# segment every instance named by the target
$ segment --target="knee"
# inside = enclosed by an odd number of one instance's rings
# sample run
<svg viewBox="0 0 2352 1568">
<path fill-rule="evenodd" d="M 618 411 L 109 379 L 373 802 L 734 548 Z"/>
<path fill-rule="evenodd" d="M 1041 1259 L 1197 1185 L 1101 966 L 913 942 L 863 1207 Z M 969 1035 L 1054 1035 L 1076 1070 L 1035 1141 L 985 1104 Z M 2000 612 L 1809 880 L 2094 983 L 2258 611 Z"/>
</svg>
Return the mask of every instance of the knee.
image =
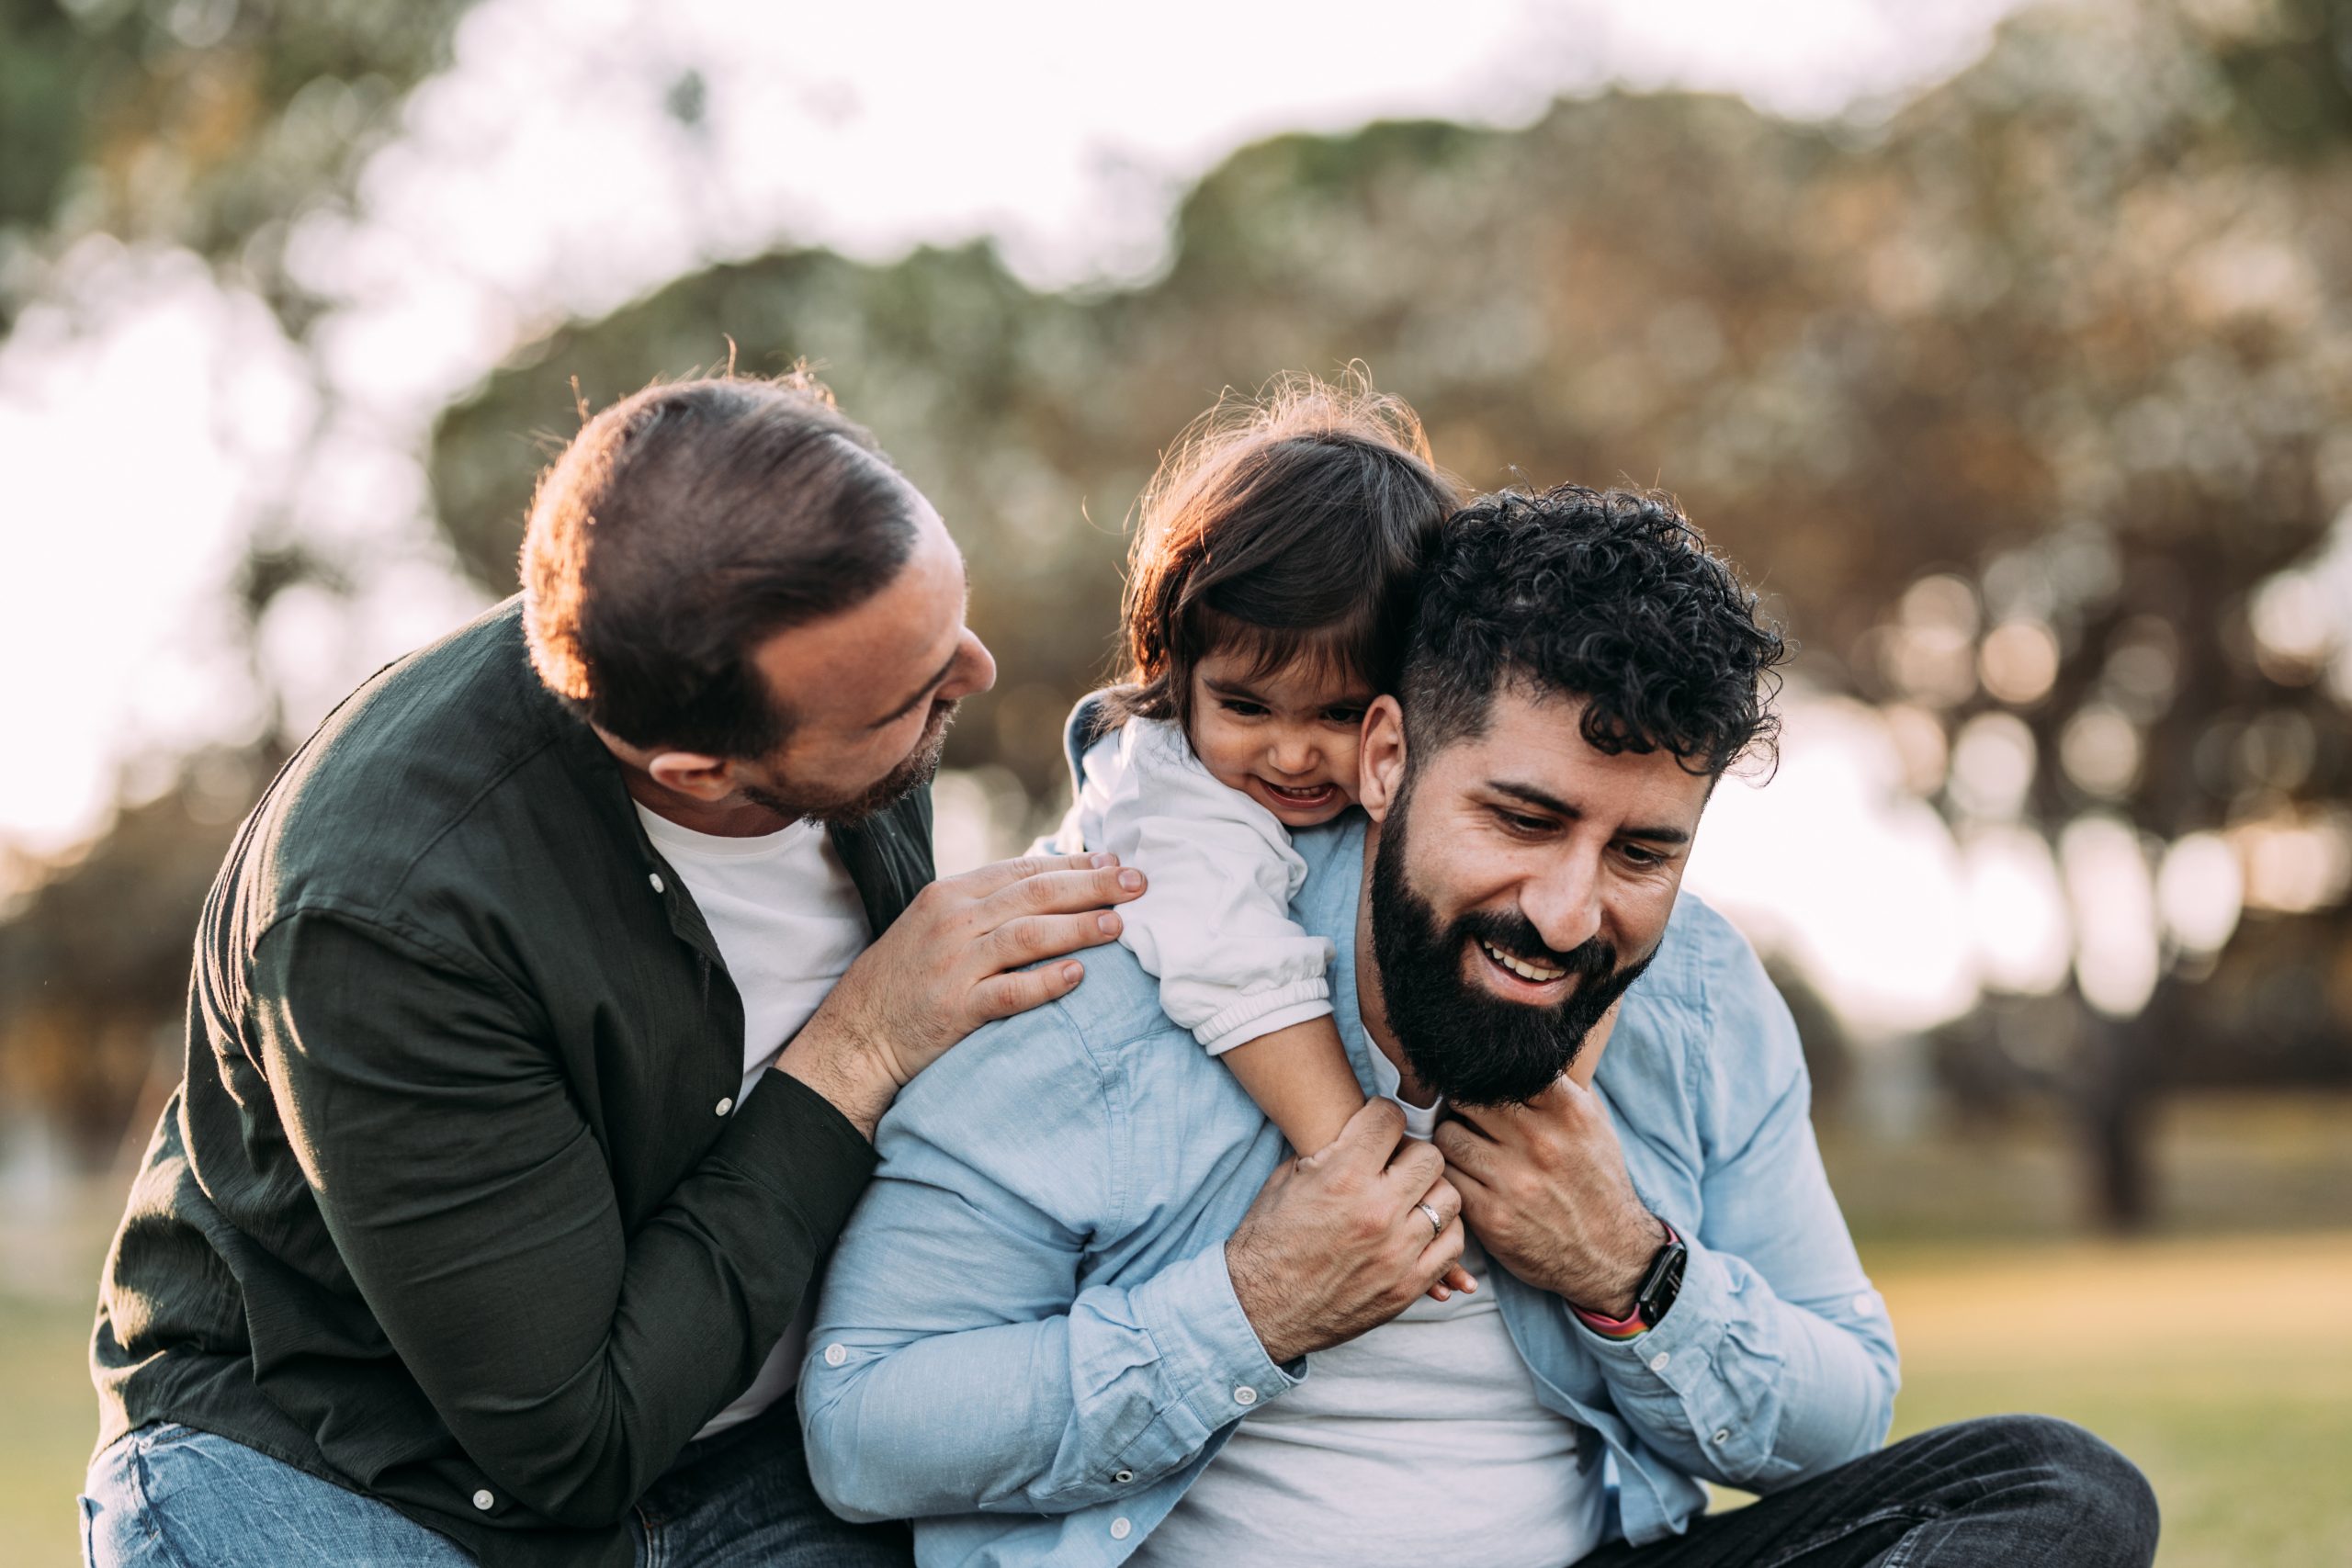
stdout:
<svg viewBox="0 0 2352 1568">
<path fill-rule="evenodd" d="M 2105 1440 L 2072 1422 L 2043 1416 L 2006 1416 L 1969 1424 L 1984 1428 L 1984 1439 L 2001 1451 L 2005 1469 L 2037 1499 L 2052 1530 L 2061 1532 L 2075 1554 L 2072 1561 L 2140 1568 L 2153 1562 L 2159 1528 L 2159 1508 L 2154 1491 L 2139 1468 Z"/>
</svg>

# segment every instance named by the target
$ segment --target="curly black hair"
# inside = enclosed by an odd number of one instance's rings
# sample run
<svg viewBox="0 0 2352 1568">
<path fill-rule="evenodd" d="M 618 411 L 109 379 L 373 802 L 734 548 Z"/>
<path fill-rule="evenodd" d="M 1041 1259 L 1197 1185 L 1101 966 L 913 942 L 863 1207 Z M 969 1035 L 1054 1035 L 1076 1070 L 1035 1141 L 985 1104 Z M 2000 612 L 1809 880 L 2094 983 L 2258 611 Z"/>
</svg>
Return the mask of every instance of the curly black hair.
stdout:
<svg viewBox="0 0 2352 1568">
<path fill-rule="evenodd" d="M 1604 753 L 1668 751 L 1691 773 L 1713 777 L 1747 755 L 1776 756 L 1778 720 L 1771 708 L 1789 647 L 1777 629 L 1758 617 L 1757 599 L 1669 498 L 1657 493 L 1564 485 L 1538 493 L 1503 491 L 1474 502 L 1449 518 L 1425 570 L 1400 686 L 1410 758 L 1424 759 L 1454 740 L 1484 732 L 1495 694 L 1507 678 L 1586 701 L 1579 726 L 1585 740 Z"/>
</svg>

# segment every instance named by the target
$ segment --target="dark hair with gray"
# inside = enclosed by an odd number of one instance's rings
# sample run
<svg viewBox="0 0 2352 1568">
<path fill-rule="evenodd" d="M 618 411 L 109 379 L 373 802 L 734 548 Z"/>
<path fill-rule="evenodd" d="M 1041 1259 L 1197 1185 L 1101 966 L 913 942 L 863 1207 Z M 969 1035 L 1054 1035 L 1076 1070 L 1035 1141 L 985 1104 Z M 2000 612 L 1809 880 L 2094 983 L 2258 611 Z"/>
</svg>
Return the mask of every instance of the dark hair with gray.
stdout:
<svg viewBox="0 0 2352 1568">
<path fill-rule="evenodd" d="M 631 745 L 674 747 L 729 759 L 766 756 L 790 731 L 789 694 L 772 691 L 752 659 L 759 645 L 775 633 L 855 607 L 888 584 L 910 554 L 916 529 L 915 495 L 863 428 L 842 416 L 821 384 L 799 371 L 779 378 L 703 378 L 649 388 L 595 415 L 540 479 L 520 558 L 530 655 L 544 683 L 583 717 Z"/>
<path fill-rule="evenodd" d="M 1507 491 L 1479 499 L 1448 519 L 1425 570 L 1401 687 L 1409 759 L 1418 762 L 1454 740 L 1484 733 L 1495 695 L 1508 680 L 1538 694 L 1583 698 L 1580 730 L 1587 742 L 1605 753 L 1668 751 L 1691 773 L 1716 776 L 1745 755 L 1774 756 L 1779 721 L 1770 709 L 1789 649 L 1777 629 L 1758 619 L 1757 600 L 1667 495 L 1565 485 L 1538 493 Z"/>
</svg>

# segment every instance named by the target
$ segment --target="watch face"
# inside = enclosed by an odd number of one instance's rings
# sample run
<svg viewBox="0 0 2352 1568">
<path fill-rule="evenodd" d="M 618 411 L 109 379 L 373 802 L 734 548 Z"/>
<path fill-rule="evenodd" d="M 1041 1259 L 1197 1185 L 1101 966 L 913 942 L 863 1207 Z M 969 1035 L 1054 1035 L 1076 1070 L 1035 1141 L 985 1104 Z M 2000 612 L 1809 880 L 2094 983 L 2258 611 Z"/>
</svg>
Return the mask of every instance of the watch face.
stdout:
<svg viewBox="0 0 2352 1568">
<path fill-rule="evenodd" d="M 1654 1326 L 1666 1314 L 1676 1299 L 1683 1277 L 1688 1250 L 1679 1240 L 1667 1243 L 1654 1261 L 1637 1294 L 1637 1313 L 1645 1326 Z"/>
</svg>

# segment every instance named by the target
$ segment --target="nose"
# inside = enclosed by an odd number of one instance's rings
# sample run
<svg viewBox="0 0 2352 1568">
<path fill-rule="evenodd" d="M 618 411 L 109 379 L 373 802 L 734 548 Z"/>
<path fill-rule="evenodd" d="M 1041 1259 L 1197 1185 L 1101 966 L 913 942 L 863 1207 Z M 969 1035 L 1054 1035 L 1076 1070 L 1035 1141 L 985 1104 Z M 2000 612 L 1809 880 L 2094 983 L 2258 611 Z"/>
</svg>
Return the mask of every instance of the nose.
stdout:
<svg viewBox="0 0 2352 1568">
<path fill-rule="evenodd" d="M 957 650 L 957 659 L 938 691 L 938 699 L 951 701 L 987 691 L 992 687 L 996 680 L 997 671 L 993 657 L 974 632 L 967 627 L 964 631 Z"/>
<path fill-rule="evenodd" d="M 1572 845 L 1562 848 L 1539 874 L 1528 879 L 1520 889 L 1520 908 L 1553 953 L 1566 954 L 1598 934 L 1601 923 L 1599 854 L 1590 849 Z"/>
<path fill-rule="evenodd" d="M 1291 776 L 1304 775 L 1313 770 L 1319 760 L 1319 750 L 1311 735 L 1303 730 L 1284 729 L 1275 733 L 1271 742 L 1270 762 L 1273 771 Z"/>
</svg>

